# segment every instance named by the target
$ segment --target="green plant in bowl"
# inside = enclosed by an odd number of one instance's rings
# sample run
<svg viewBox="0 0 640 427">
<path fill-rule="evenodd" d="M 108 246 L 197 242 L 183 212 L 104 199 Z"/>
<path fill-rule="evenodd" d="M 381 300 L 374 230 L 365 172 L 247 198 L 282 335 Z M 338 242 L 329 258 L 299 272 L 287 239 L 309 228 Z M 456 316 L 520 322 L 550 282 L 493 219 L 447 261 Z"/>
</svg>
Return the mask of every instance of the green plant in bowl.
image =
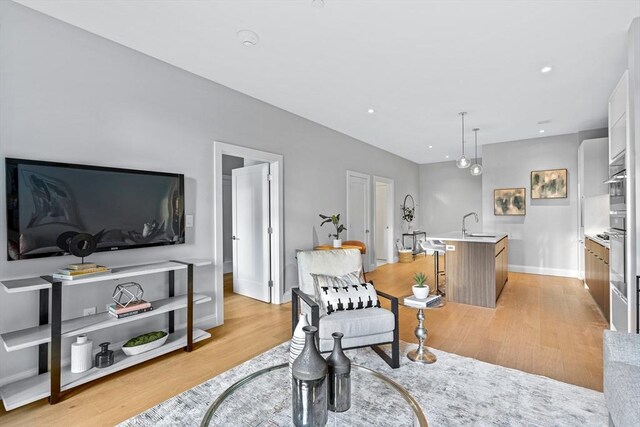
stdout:
<svg viewBox="0 0 640 427">
<path fill-rule="evenodd" d="M 425 299 L 428 297 L 430 289 L 426 283 L 427 277 L 423 272 L 419 272 L 413 275 L 413 279 L 415 283 L 412 287 L 412 290 L 415 297 L 419 299 Z"/>
<path fill-rule="evenodd" d="M 141 335 L 131 339 L 126 342 L 122 347 L 134 347 L 151 343 L 164 337 L 168 334 L 163 331 L 155 331 L 157 332 L 152 332 Z"/>
<path fill-rule="evenodd" d="M 413 277 L 415 284 L 416 287 L 426 287 L 427 277 L 423 272 L 417 272 L 419 273 L 415 273 Z"/>
</svg>

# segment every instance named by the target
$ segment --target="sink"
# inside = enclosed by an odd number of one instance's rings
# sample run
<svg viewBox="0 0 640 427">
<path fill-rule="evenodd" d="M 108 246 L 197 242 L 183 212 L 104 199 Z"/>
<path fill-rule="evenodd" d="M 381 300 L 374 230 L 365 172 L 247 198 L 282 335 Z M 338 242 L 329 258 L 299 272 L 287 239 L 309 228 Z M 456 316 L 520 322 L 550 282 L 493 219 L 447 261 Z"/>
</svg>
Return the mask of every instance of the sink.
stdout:
<svg viewBox="0 0 640 427">
<path fill-rule="evenodd" d="M 490 238 L 495 238 L 496 236 L 494 235 L 482 233 L 469 233 L 465 235 L 467 236 L 465 237 L 473 237 Z"/>
</svg>

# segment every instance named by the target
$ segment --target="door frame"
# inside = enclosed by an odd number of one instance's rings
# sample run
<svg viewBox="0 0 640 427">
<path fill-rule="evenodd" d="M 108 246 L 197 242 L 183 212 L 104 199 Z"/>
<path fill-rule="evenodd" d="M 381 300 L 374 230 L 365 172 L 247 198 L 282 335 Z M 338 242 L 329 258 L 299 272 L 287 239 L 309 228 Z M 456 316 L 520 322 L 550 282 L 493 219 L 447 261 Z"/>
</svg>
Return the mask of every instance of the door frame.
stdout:
<svg viewBox="0 0 640 427">
<path fill-rule="evenodd" d="M 224 323 L 223 286 L 223 269 L 224 261 L 222 235 L 223 231 L 222 186 L 223 181 L 222 168 L 222 155 L 228 155 L 266 162 L 270 163 L 271 185 L 271 201 L 270 205 L 271 225 L 273 229 L 271 243 L 271 266 L 273 285 L 271 289 L 271 301 L 275 304 L 281 304 L 285 302 L 283 281 L 284 273 L 283 263 L 284 257 L 284 239 L 283 212 L 284 208 L 283 197 L 284 192 L 283 181 L 283 155 L 276 154 L 214 140 L 213 167 L 214 192 L 213 205 L 214 218 L 213 237 L 214 264 L 215 268 L 214 280 L 216 308 L 220 323 Z"/>
<path fill-rule="evenodd" d="M 388 185 L 387 204 L 387 219 L 389 226 L 389 237 L 385 251 L 386 252 L 382 258 L 386 259 L 388 264 L 395 262 L 394 244 L 395 230 L 394 226 L 395 222 L 394 208 L 395 204 L 395 195 L 394 180 L 389 178 L 373 175 L 373 185 L 375 189 L 378 182 Z M 374 200 L 373 203 L 373 224 L 376 225 L 377 192 L 377 188 L 373 195 Z M 373 262 L 375 262 L 378 257 L 376 251 L 377 249 L 374 244 L 373 248 L 374 258 Z M 372 239 L 375 243 L 376 235 L 376 231 L 374 225 Z"/>
<path fill-rule="evenodd" d="M 372 271 L 375 267 L 375 259 L 374 262 L 374 266 L 372 269 L 371 254 L 371 247 L 372 235 L 371 231 L 372 221 L 372 217 L 371 213 L 372 209 L 371 182 L 371 176 L 363 173 L 347 170 L 346 173 L 346 223 L 349 225 L 350 221 L 349 202 L 351 194 L 350 193 L 350 178 L 353 177 L 365 179 L 367 183 L 366 185 L 368 197 L 368 203 L 365 207 L 366 211 L 365 215 L 368 222 L 369 233 L 367 233 L 365 228 L 365 234 L 367 234 L 365 243 L 367 247 L 367 252 L 364 256 L 364 260 L 366 261 L 365 270 L 368 271 Z M 349 231 L 350 225 L 347 228 L 347 240 L 349 240 Z"/>
</svg>

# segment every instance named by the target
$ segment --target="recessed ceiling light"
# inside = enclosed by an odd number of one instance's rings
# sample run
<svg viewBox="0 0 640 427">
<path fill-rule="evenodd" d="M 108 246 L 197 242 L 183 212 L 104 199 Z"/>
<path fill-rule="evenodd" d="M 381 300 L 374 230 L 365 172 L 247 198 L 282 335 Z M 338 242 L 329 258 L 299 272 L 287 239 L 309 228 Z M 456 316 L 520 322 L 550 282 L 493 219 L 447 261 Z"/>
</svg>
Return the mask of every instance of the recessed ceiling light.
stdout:
<svg viewBox="0 0 640 427">
<path fill-rule="evenodd" d="M 370 114 L 376 113 L 374 112 L 376 111 L 372 108 L 370 108 L 366 111 Z"/>
<path fill-rule="evenodd" d="M 431 149 L 434 147 L 431 145 L 429 145 L 428 148 Z"/>
<path fill-rule="evenodd" d="M 539 132 L 540 134 L 541 132 L 541 134 L 545 132 L 545 130 L 544 129 L 540 129 Z"/>
<path fill-rule="evenodd" d="M 444 157 L 448 159 L 449 157 L 449 155 L 447 155 Z"/>
<path fill-rule="evenodd" d="M 544 66 L 540 71 L 543 73 L 547 73 L 551 71 L 552 69 L 552 67 L 550 66 Z"/>
<path fill-rule="evenodd" d="M 244 29 L 246 30 L 240 30 L 237 34 L 238 38 L 243 45 L 249 47 L 254 46 L 259 43 L 259 38 L 257 34 L 253 31 Z"/>
</svg>

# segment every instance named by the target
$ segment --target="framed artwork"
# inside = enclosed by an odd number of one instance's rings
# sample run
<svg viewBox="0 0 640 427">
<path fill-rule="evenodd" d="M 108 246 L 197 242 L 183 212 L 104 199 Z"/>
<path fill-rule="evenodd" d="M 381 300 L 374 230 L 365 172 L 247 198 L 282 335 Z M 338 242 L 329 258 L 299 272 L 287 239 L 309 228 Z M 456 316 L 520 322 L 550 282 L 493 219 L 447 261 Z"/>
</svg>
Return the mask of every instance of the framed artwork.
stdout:
<svg viewBox="0 0 640 427">
<path fill-rule="evenodd" d="M 567 198 L 567 169 L 555 169 L 551 170 L 531 171 L 531 199 L 546 199 Z"/>
<path fill-rule="evenodd" d="M 511 216 L 509 215 L 521 216 L 526 215 L 526 188 L 510 188 L 506 189 L 494 189 L 494 215 L 499 216 Z"/>
</svg>

